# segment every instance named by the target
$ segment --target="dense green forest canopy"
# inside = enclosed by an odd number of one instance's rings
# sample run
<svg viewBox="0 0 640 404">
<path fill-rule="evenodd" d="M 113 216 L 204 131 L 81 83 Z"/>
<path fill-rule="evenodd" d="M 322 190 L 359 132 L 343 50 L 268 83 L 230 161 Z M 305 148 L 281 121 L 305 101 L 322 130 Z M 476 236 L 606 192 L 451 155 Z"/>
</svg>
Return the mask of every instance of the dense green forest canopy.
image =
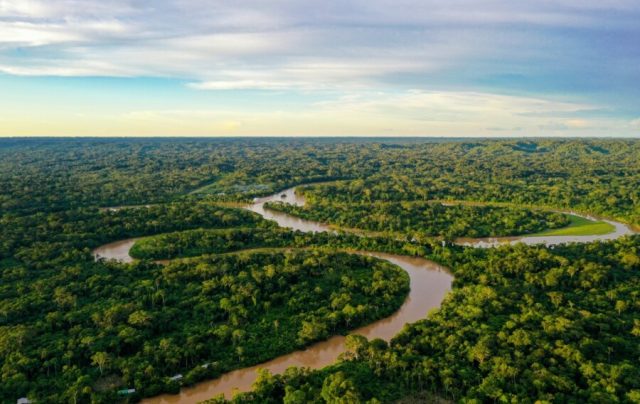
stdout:
<svg viewBox="0 0 640 404">
<path fill-rule="evenodd" d="M 477 250 L 406 238 L 302 233 L 283 230 L 237 205 L 293 185 L 331 181 L 306 189 L 311 203 L 325 204 L 319 211 L 323 219 L 345 226 L 446 235 L 527 232 L 561 225 L 562 218 L 521 208 L 525 205 L 581 210 L 640 225 L 640 142 L 631 140 L 486 140 L 434 141 L 406 139 L 0 139 L 0 401 L 12 402 L 25 395 L 41 402 L 133 401 L 140 396 L 115 397 L 117 388 L 135 387 L 142 396 L 179 389 L 167 376 L 182 370 L 187 384 L 282 353 L 394 312 L 407 292 L 407 275 L 394 266 L 340 251 L 350 249 L 393 252 L 426 257 L 449 266 L 456 277 L 454 288 L 439 310 L 404 331 L 389 344 L 350 337 L 351 349 L 342 362 L 320 371 L 291 370 L 282 376 L 261 375 L 255 392 L 237 399 L 257 402 L 328 402 L 389 401 L 426 391 L 440 397 L 469 402 L 517 401 L 522 402 L 640 402 L 640 299 L 640 238 L 636 236 L 612 242 L 551 248 L 519 246 Z M 90 251 L 103 243 L 143 236 L 132 252 L 143 260 L 129 264 L 96 261 Z M 507 210 L 444 209 L 428 200 L 497 202 L 509 204 Z M 332 306 L 333 292 L 350 295 L 348 303 Z M 164 267 L 150 260 L 185 257 Z M 121 205 L 150 205 L 123 209 L 103 209 Z M 416 220 L 418 215 L 433 214 L 433 221 Z M 381 215 L 385 220 L 369 221 L 366 216 Z M 379 280 L 391 299 L 380 294 Z"/>
<path fill-rule="evenodd" d="M 423 255 L 432 254 L 435 246 L 440 244 L 428 239 L 427 243 L 409 242 L 399 239 L 391 239 L 385 236 L 371 237 L 362 237 L 358 235 L 347 233 L 332 234 L 327 232 L 315 233 L 296 231 L 269 226 L 268 228 L 197 229 L 171 232 L 142 238 L 136 241 L 130 251 L 130 255 L 135 258 L 161 261 L 178 258 L 198 257 L 203 255 L 233 252 L 249 249 L 270 248 L 287 248 L 324 247 L 334 250 L 357 251 L 372 251 L 413 255 Z"/>
<path fill-rule="evenodd" d="M 469 237 L 509 236 L 537 233 L 544 230 L 564 227 L 570 224 L 568 216 L 550 211 L 542 211 L 513 207 L 471 206 L 462 204 L 444 205 L 439 202 L 424 202 L 406 201 L 398 202 L 338 203 L 327 202 L 321 195 L 326 195 L 325 186 L 315 186 L 314 193 L 306 192 L 307 187 L 299 191 L 307 196 L 305 206 L 298 206 L 282 202 L 272 202 L 265 205 L 271 209 L 281 211 L 307 219 L 336 225 L 340 228 L 407 234 L 412 238 L 421 239 L 433 236 L 442 236 L 446 238 Z"/>
<path fill-rule="evenodd" d="M 0 395 L 5 402 L 26 395 L 48 402 L 85 401 L 113 401 L 118 388 L 135 388 L 138 395 L 147 396 L 178 389 L 180 385 L 168 378 L 183 371 L 187 384 L 240 367 L 252 365 L 390 314 L 403 302 L 409 287 L 408 276 L 401 269 L 371 257 L 312 249 L 284 250 L 261 249 L 233 254 L 211 255 L 171 263 L 163 267 L 144 261 L 132 264 L 95 261 L 86 256 L 55 270 L 6 261 L 3 268 L 0 337 L 3 377 Z M 38 260 L 39 266 L 55 266 L 59 261 Z"/>
<path fill-rule="evenodd" d="M 183 257 L 190 257 L 208 254 L 218 254 L 247 249 L 270 247 L 286 247 L 296 245 L 296 233 L 283 229 L 275 228 L 263 229 L 241 228 L 234 228 L 230 229 L 200 229 L 187 231 L 167 233 L 141 239 L 136 242 L 130 251 L 130 255 L 135 258 L 144 259 L 162 260 Z M 304 237 L 301 232 L 298 237 Z"/>
<path fill-rule="evenodd" d="M 174 199 L 194 190 L 197 195 L 230 200 L 245 199 L 301 183 L 339 178 L 359 180 L 350 182 L 348 191 L 332 194 L 343 201 L 370 200 L 394 201 L 399 200 L 451 199 L 508 202 L 570 208 L 622 218 L 634 223 L 640 223 L 640 142 L 632 140 L 497 140 L 433 141 L 418 139 L 268 139 L 0 139 L 0 211 L 5 212 L 26 212 L 62 210 L 80 206 L 105 206 L 149 203 Z"/>
<path fill-rule="evenodd" d="M 455 286 L 440 308 L 426 319 L 407 327 L 387 345 L 383 340 L 368 341 L 362 337 L 350 337 L 350 350 L 337 365 L 317 371 L 291 370 L 282 375 L 263 374 L 256 383 L 254 392 L 236 397 L 235 402 L 286 403 L 321 403 L 341 399 L 351 402 L 388 402 L 416 392 L 427 392 L 461 402 L 551 402 L 636 403 L 640 401 L 640 236 L 613 242 L 569 245 L 552 249 L 521 245 L 487 249 L 454 249 L 438 257 L 454 269 Z"/>
<path fill-rule="evenodd" d="M 81 208 L 65 211 L 42 213 L 20 216 L 7 215 L 0 217 L 0 225 L 2 229 L 2 237 L 0 241 L 0 258 L 20 258 L 36 264 L 41 260 L 62 256 L 76 249 L 92 248 L 107 242 L 126 238 L 177 230 L 205 227 L 216 228 L 239 226 L 274 226 L 274 224 L 266 222 L 257 215 L 248 211 L 220 206 L 205 202 L 189 203 L 177 202 L 155 206 L 115 210 L 100 210 L 93 208 Z"/>
</svg>

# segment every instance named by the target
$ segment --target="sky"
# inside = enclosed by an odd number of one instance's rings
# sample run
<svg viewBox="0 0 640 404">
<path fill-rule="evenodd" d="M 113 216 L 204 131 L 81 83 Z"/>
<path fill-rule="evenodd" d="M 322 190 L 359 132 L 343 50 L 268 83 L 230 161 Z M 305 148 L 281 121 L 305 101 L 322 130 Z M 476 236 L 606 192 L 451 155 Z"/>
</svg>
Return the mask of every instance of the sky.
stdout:
<svg viewBox="0 0 640 404">
<path fill-rule="evenodd" d="M 100 0 L 0 0 L 0 136 L 402 136 L 598 136 L 637 137 L 640 133 L 640 0 L 511 0 L 507 1 L 459 0 Z"/>
</svg>

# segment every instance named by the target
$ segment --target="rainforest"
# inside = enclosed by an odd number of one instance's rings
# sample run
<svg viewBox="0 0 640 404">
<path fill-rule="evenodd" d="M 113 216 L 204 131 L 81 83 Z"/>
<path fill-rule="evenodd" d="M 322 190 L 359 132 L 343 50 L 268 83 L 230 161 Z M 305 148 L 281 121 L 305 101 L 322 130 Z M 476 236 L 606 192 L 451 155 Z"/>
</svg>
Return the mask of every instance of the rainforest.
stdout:
<svg viewBox="0 0 640 404">
<path fill-rule="evenodd" d="M 122 403 L 210 402 L 300 403 L 521 402 L 527 403 L 640 402 L 640 194 L 640 140 L 602 139 L 251 138 L 31 138 L 0 139 L 0 401 Z"/>
</svg>

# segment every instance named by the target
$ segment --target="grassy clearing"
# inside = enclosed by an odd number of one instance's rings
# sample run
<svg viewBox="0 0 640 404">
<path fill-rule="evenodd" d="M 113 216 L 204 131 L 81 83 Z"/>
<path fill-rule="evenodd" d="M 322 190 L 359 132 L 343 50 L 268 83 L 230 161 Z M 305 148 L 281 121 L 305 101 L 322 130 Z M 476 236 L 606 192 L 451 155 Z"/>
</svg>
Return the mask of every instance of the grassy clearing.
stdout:
<svg viewBox="0 0 640 404">
<path fill-rule="evenodd" d="M 558 229 L 553 229 L 534 234 L 531 236 L 558 236 L 601 235 L 610 233 L 614 231 L 616 227 L 606 222 L 600 221 L 596 221 L 573 215 L 568 215 L 571 222 L 571 225 Z"/>
</svg>

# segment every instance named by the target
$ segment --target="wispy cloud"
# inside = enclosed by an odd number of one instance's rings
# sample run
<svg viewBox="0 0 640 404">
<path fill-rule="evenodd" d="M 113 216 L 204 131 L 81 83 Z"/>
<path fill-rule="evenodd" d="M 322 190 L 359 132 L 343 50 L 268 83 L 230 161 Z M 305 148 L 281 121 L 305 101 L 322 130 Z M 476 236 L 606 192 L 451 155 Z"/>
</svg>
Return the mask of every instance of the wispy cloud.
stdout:
<svg viewBox="0 0 640 404">
<path fill-rule="evenodd" d="M 453 132 L 471 132 L 483 128 L 520 128 L 524 131 L 544 128 L 588 131 L 607 126 L 629 132 L 640 105 L 637 83 L 640 79 L 640 42 L 640 4 L 635 0 L 491 1 L 460 0 L 453 3 L 433 0 L 336 0 L 318 1 L 280 0 L 276 1 L 248 0 L 229 1 L 185 0 L 0 0 L 0 74 L 15 76 L 166 78 L 179 81 L 198 98 L 208 94 L 250 91 L 272 92 L 274 104 L 286 103 L 287 97 L 306 97 L 306 104 L 318 110 L 300 116 L 319 121 L 318 114 L 334 122 L 331 132 L 372 130 L 369 124 L 359 124 L 340 111 L 346 111 L 392 131 L 399 127 L 411 133 L 446 130 L 434 122 L 447 122 Z M 243 122 L 233 130 L 251 131 L 245 111 L 237 110 L 220 118 L 220 122 Z M 328 94 L 323 104 L 314 104 L 313 94 Z M 250 111 L 270 121 L 274 111 Z M 371 119 L 376 113 L 386 119 Z M 583 115 L 597 112 L 597 118 Z"/>
<path fill-rule="evenodd" d="M 267 2 L 256 0 L 233 2 L 211 2 L 199 0 L 117 1 L 104 2 L 96 0 L 1 0 L 0 5 L 0 58 L 7 72 L 34 74 L 40 69 L 44 76 L 56 71 L 65 72 L 64 64 L 69 64 L 68 72 L 89 70 L 96 65 L 95 75 L 109 75 L 103 67 L 113 60 L 121 65 L 116 74 L 129 71 L 131 75 L 176 76 L 198 83 L 194 87 L 208 89 L 247 87 L 283 88 L 289 71 L 299 65 L 305 70 L 306 60 L 315 59 L 318 81 L 333 81 L 337 68 L 364 63 L 368 65 L 355 70 L 364 80 L 373 79 L 384 82 L 391 76 L 407 73 L 406 65 L 422 66 L 416 73 L 432 73 L 435 69 L 463 69 L 466 63 L 486 63 L 493 59 L 517 64 L 510 69 L 527 69 L 518 58 L 545 60 L 542 52 L 536 53 L 543 41 L 545 53 L 556 56 L 570 47 L 571 52 L 582 51 L 585 57 L 589 54 L 588 39 L 573 38 L 554 31 L 571 29 L 598 30 L 606 29 L 608 35 L 630 30 L 640 33 L 637 23 L 640 8 L 635 1 L 586 2 L 516 2 L 500 1 L 482 5 L 470 0 L 457 2 L 455 7 L 439 1 L 389 0 L 308 2 L 290 1 Z M 256 79 L 255 67 L 281 77 L 268 80 Z M 222 70 L 245 71 L 245 77 L 220 78 Z M 294 74 L 291 87 L 301 87 L 299 78 Z M 16 54 L 14 50 L 21 47 L 32 48 L 26 53 Z M 87 64 L 86 69 L 79 69 L 77 64 Z"/>
</svg>

